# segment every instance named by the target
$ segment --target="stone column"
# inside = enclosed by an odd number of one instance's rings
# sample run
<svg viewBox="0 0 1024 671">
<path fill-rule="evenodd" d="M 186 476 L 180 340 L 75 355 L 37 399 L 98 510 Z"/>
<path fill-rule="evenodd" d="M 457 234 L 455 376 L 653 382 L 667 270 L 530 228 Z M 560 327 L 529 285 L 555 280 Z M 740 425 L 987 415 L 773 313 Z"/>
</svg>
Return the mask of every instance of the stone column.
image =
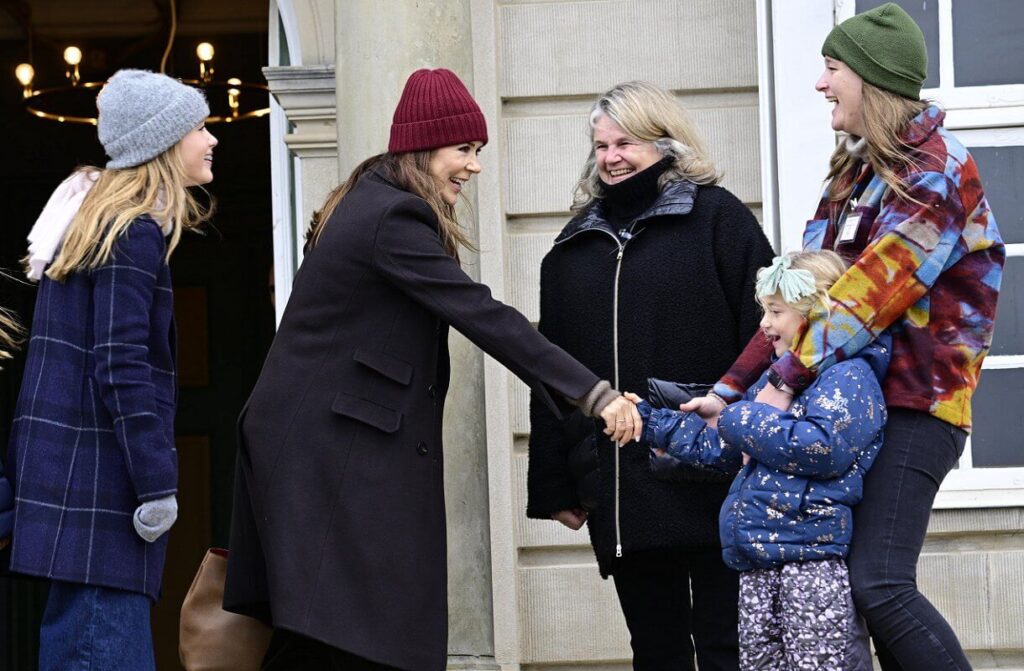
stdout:
<svg viewBox="0 0 1024 671">
<path fill-rule="evenodd" d="M 337 138 L 339 175 L 344 179 L 361 160 L 386 150 L 392 114 L 408 75 L 420 67 L 445 67 L 455 72 L 473 91 L 473 67 L 469 0 L 390 0 L 384 9 L 379 0 L 336 0 Z M 447 401 L 444 431 L 449 570 L 449 668 L 472 669 L 497 669 L 494 661 L 484 396 L 483 389 L 483 357 L 480 351 L 459 334 L 453 333 L 450 340 L 453 379 Z M 462 211 L 460 218 L 473 240 L 477 239 L 477 223 L 472 212 Z M 479 277 L 478 255 L 466 252 L 462 264 L 473 277 Z M 476 211 L 476 187 L 467 190 L 467 198 Z"/>
</svg>

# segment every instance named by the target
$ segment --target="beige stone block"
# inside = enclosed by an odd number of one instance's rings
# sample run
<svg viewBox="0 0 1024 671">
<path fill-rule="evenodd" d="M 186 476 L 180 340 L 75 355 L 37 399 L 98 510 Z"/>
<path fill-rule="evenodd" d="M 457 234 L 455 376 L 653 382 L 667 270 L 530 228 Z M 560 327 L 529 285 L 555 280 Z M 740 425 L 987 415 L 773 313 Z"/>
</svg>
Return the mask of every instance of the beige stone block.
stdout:
<svg viewBox="0 0 1024 671">
<path fill-rule="evenodd" d="M 520 380 L 514 376 L 510 377 L 511 383 L 510 397 L 511 407 L 510 416 L 511 428 L 514 435 L 519 436 L 525 436 L 529 434 L 530 430 L 529 407 L 530 392 L 528 387 Z"/>
<path fill-rule="evenodd" d="M 990 617 L 991 585 L 989 554 L 979 553 L 958 553 L 922 554 L 918 566 L 918 584 L 921 591 L 944 616 L 957 634 L 963 646 L 972 649 L 989 649 L 992 636 Z"/>
<path fill-rule="evenodd" d="M 612 582 L 602 580 L 595 567 L 567 565 L 521 569 L 519 573 L 519 600 L 521 616 L 522 663 L 563 663 L 597 661 L 625 661 L 630 659 L 628 635 Z"/>
<path fill-rule="evenodd" d="M 588 128 L 584 113 L 588 106 L 583 103 L 580 115 L 505 119 L 502 123 L 505 135 L 506 157 L 506 212 L 510 214 L 568 213 L 572 200 L 572 194 L 589 151 Z"/>
<path fill-rule="evenodd" d="M 506 298 L 510 304 L 525 315 L 532 322 L 536 323 L 539 319 L 540 267 L 543 258 L 551 248 L 556 236 L 546 233 L 513 233 L 508 236 L 506 263 L 508 281 Z"/>
<path fill-rule="evenodd" d="M 989 553 L 988 558 L 991 633 L 991 648 L 1016 650 L 1024 654 L 1024 550 L 1015 552 Z"/>
<path fill-rule="evenodd" d="M 930 521 L 928 531 L 929 536 L 952 534 L 975 534 L 985 531 L 1006 531 L 1015 532 L 1024 531 L 1024 506 L 1015 508 L 983 508 L 961 509 L 945 509 L 933 511 Z"/>
<path fill-rule="evenodd" d="M 506 5 L 499 8 L 498 27 L 501 52 L 500 94 L 503 98 L 594 94 L 624 80 L 646 79 L 671 89 L 693 89 L 752 87 L 757 86 L 755 4 L 747 0 L 649 0 L 644 2 L 620 1 L 603 2 L 568 2 Z"/>
</svg>

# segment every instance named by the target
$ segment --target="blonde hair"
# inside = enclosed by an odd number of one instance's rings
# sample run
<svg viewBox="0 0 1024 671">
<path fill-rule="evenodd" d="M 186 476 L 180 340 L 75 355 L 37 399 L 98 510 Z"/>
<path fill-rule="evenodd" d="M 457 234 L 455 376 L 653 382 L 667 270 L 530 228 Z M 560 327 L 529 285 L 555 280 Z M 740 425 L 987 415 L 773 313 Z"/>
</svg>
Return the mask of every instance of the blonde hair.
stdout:
<svg viewBox="0 0 1024 671">
<path fill-rule="evenodd" d="M 674 162 L 659 178 L 659 188 L 663 188 L 667 183 L 685 179 L 703 185 L 716 184 L 721 178 L 694 124 L 681 104 L 667 91 L 651 83 L 642 81 L 631 81 L 617 85 L 600 96 L 589 112 L 589 135 L 592 142 L 595 124 L 604 115 L 614 122 L 627 134 L 638 140 L 653 143 L 661 155 L 674 157 Z M 582 211 L 601 196 L 601 183 L 597 165 L 595 148 L 591 145 L 591 149 L 574 192 L 573 212 Z"/>
<path fill-rule="evenodd" d="M 825 308 L 826 313 L 830 313 L 831 300 L 829 294 L 831 288 L 847 270 L 849 264 L 838 254 L 829 250 L 791 252 L 785 255 L 790 259 L 790 269 L 809 271 L 814 278 L 816 291 L 791 303 L 786 301 L 778 293 L 771 296 L 757 296 L 763 308 L 768 299 L 777 298 L 806 318 L 816 306 Z M 758 269 L 757 277 L 759 281 L 764 274 L 770 271 L 770 267 Z"/>
<path fill-rule="evenodd" d="M 921 100 L 914 100 L 879 88 L 865 81 L 862 90 L 862 113 L 867 144 L 866 159 L 875 173 L 901 198 L 911 200 L 899 174 L 905 167 L 915 167 L 914 150 L 903 141 L 902 136 L 911 120 L 923 111 L 931 103 Z M 861 160 L 850 153 L 844 142 L 840 142 L 833 153 L 827 178 L 829 202 L 832 208 L 841 208 L 852 192 Z"/>
<path fill-rule="evenodd" d="M 14 350 L 21 344 L 24 333 L 23 329 L 12 314 L 4 308 L 0 307 L 0 361 L 11 358 Z"/>
<path fill-rule="evenodd" d="M 59 253 L 45 273 L 50 279 L 61 281 L 73 272 L 94 269 L 110 260 L 117 240 L 137 217 L 149 214 L 159 222 L 173 222 L 167 248 L 168 261 L 179 241 L 182 230 L 194 228 L 211 217 L 214 205 L 202 205 L 187 188 L 186 173 L 177 144 L 153 159 L 141 165 L 123 169 L 101 169 L 86 166 L 78 170 L 100 173 L 68 228 Z"/>
<path fill-rule="evenodd" d="M 423 199 L 438 218 L 440 236 L 445 251 L 458 261 L 460 246 L 470 249 L 476 249 L 459 224 L 454 206 L 443 199 L 441 187 L 437 179 L 430 174 L 429 168 L 432 150 L 425 151 L 379 154 L 367 159 L 357 166 L 345 181 L 330 193 L 321 209 L 315 212 L 305 235 L 305 249 L 307 253 L 318 244 L 326 224 L 344 197 L 348 194 L 363 175 L 372 170 L 378 170 L 384 178 L 401 188 Z"/>
</svg>

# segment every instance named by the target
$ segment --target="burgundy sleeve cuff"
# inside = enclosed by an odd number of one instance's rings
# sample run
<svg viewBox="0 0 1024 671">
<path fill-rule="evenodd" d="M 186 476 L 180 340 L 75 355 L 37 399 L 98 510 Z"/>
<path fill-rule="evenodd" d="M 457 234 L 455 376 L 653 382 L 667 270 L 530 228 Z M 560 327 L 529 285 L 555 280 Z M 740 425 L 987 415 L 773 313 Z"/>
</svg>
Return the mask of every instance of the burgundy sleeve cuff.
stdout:
<svg viewBox="0 0 1024 671">
<path fill-rule="evenodd" d="M 776 371 L 785 382 L 789 386 L 798 394 L 808 387 L 815 378 L 815 374 L 801 363 L 798 357 L 794 356 L 791 352 L 787 352 L 770 366 Z"/>
</svg>

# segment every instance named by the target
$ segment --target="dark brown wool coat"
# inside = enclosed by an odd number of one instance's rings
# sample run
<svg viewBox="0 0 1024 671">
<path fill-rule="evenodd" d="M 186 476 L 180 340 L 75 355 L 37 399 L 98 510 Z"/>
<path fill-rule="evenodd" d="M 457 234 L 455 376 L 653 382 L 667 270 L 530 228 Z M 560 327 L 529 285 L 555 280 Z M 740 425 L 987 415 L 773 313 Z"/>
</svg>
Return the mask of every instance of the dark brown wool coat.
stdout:
<svg viewBox="0 0 1024 671">
<path fill-rule="evenodd" d="M 446 547 L 441 434 L 444 403 L 449 381 L 448 324 L 454 327 L 546 397 L 582 398 L 599 378 L 537 333 L 522 315 L 492 298 L 488 288 L 471 280 L 443 250 L 435 216 L 424 201 L 372 173 L 364 176 L 342 201 L 297 274 L 289 303 L 259 380 L 240 418 L 241 441 L 225 605 L 228 609 L 272 619 L 274 626 L 297 632 L 371 660 L 406 669 L 444 669 L 447 651 Z"/>
</svg>

